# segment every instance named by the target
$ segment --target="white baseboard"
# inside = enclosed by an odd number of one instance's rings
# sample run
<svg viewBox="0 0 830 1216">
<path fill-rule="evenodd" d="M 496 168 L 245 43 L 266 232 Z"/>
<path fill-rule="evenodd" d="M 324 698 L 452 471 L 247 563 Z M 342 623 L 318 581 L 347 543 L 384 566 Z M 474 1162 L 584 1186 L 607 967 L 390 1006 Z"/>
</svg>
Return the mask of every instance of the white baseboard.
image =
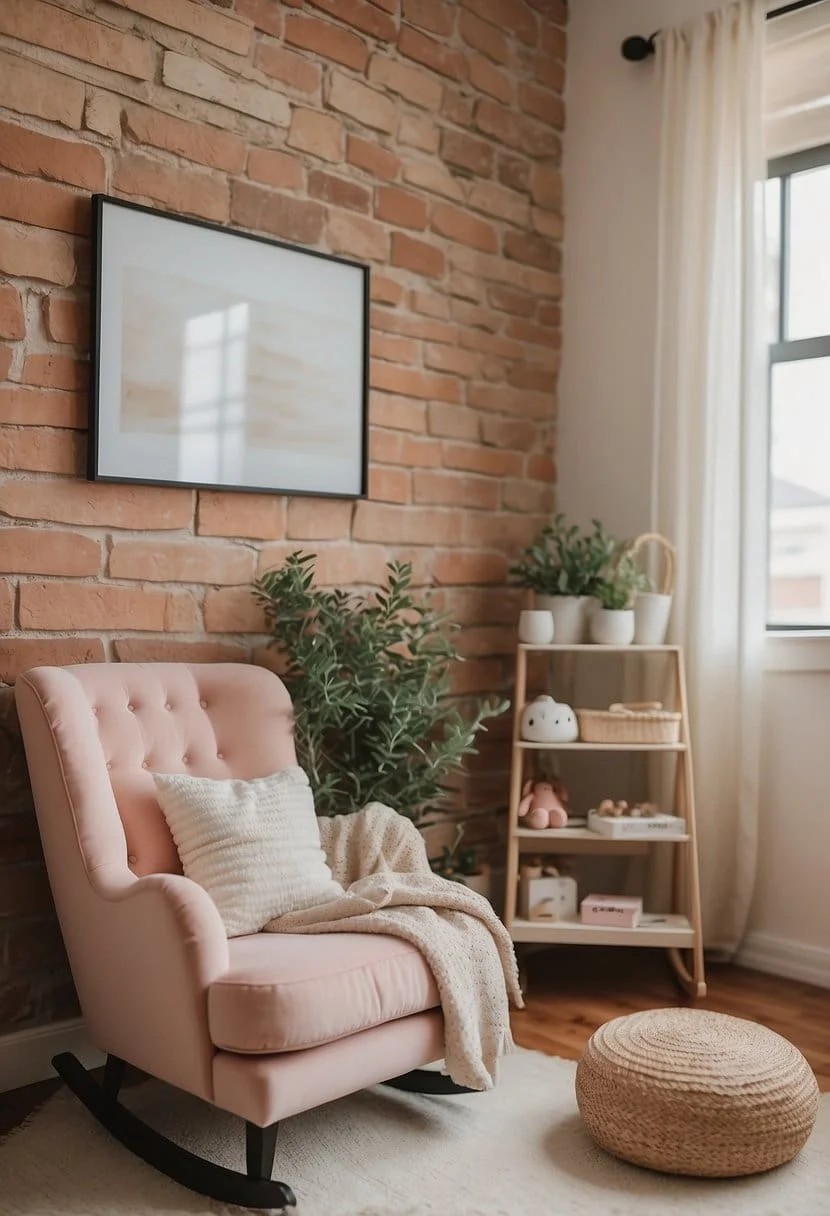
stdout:
<svg viewBox="0 0 830 1216">
<path fill-rule="evenodd" d="M 30 1028 L 0 1036 L 0 1092 L 11 1090 L 39 1081 L 56 1077 L 50 1061 L 59 1052 L 72 1051 L 86 1067 L 97 1067 L 104 1062 L 105 1056 L 90 1044 L 82 1018 L 76 1018 L 38 1027 Z"/>
<path fill-rule="evenodd" d="M 800 943 L 760 931 L 750 931 L 745 938 L 735 960 L 738 964 L 748 968 L 808 983 L 825 988 L 830 988 L 830 949 Z"/>
</svg>

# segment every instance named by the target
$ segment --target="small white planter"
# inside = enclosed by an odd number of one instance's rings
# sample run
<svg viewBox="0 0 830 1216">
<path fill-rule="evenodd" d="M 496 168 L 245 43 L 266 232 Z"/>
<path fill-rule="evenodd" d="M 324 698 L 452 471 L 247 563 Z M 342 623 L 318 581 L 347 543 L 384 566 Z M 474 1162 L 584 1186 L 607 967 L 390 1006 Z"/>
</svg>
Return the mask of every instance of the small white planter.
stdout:
<svg viewBox="0 0 830 1216">
<path fill-rule="evenodd" d="M 665 642 L 672 605 L 672 595 L 652 592 L 641 592 L 636 596 L 634 606 L 635 626 L 634 643 L 644 645 L 661 645 Z"/>
<path fill-rule="evenodd" d="M 555 640 L 557 644 L 573 645 L 584 642 L 588 635 L 588 623 L 591 606 L 591 597 L 558 595 L 545 596 L 536 594 L 536 606 L 550 611 L 553 617 L 555 630 Z"/>
<path fill-rule="evenodd" d="M 590 625 L 591 640 L 597 644 L 613 646 L 625 646 L 631 644 L 634 638 L 635 626 L 634 609 L 611 610 L 599 607 L 591 616 Z"/>
<path fill-rule="evenodd" d="M 533 645 L 549 645 L 554 639 L 555 632 L 553 616 L 550 611 L 536 608 L 521 611 L 519 619 L 518 630 L 519 640 L 523 643 Z"/>
</svg>

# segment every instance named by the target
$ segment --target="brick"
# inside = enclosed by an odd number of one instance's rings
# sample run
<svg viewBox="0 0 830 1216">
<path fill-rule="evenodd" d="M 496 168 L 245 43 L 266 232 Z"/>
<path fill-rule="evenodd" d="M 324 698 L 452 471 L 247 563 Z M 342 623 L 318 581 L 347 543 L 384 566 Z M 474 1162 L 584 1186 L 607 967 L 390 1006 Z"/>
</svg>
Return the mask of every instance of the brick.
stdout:
<svg viewBox="0 0 830 1216">
<path fill-rule="evenodd" d="M 440 278 L 445 274 L 446 262 L 443 252 L 433 246 L 399 232 L 392 233 L 391 260 L 393 265 L 409 269 L 427 277 Z"/>
<path fill-rule="evenodd" d="M 200 535 L 262 539 L 274 539 L 285 535 L 286 517 L 286 504 L 284 498 L 276 495 L 237 493 L 201 490 L 198 497 L 197 531 Z"/>
<path fill-rule="evenodd" d="M 395 187 L 378 187 L 375 193 L 374 214 L 379 219 L 398 226 L 419 230 L 423 230 L 427 226 L 428 210 L 426 201 L 411 193 Z"/>
<path fill-rule="evenodd" d="M 443 166 L 425 161 L 411 161 L 404 167 L 403 176 L 405 181 L 428 192 L 459 201 L 463 200 L 464 195 L 458 183 Z"/>
<path fill-rule="evenodd" d="M 362 73 L 366 67 L 369 55 L 368 46 L 364 39 L 350 31 L 312 17 L 287 14 L 285 18 L 284 39 L 287 44 L 297 46 L 321 56 L 326 60 L 337 62 Z"/>
<path fill-rule="evenodd" d="M 89 343 L 89 307 L 86 301 L 82 302 L 77 299 L 52 294 L 43 297 L 43 316 L 45 329 L 50 339 L 55 342 L 69 344 L 86 350 Z"/>
<path fill-rule="evenodd" d="M 5 573 L 58 575 L 79 577 L 97 575 L 101 567 L 101 551 L 99 541 L 83 534 L 39 527 L 7 527 L 0 529 L 0 571 Z"/>
<path fill-rule="evenodd" d="M 192 519 L 192 491 L 160 487 L 131 486 L 102 483 L 90 483 L 80 480 L 30 480 L 0 483 L 0 514 L 19 519 L 45 520 L 68 524 L 146 530 L 165 530 L 189 527 Z"/>
<path fill-rule="evenodd" d="M 252 31 L 249 23 L 231 15 L 222 13 L 189 0 L 113 0 L 113 2 L 158 22 L 182 31 L 238 55 L 247 55 L 250 46 Z"/>
<path fill-rule="evenodd" d="M 406 99 L 416 105 L 431 111 L 437 111 L 441 104 L 443 88 L 441 83 L 425 72 L 401 63 L 397 60 L 388 56 L 377 53 L 372 56 L 369 68 L 369 80 Z"/>
<path fill-rule="evenodd" d="M 508 383 L 513 387 L 528 389 L 540 392 L 553 392 L 556 382 L 556 373 L 549 368 L 537 367 L 531 364 L 520 364 L 511 369 L 508 374 Z"/>
<path fill-rule="evenodd" d="M 254 597 L 250 588 L 232 588 L 207 591 L 204 607 L 204 625 L 207 633 L 230 633 L 235 634 L 254 633 L 263 634 L 268 632 L 267 622 L 263 610 Z"/>
<path fill-rule="evenodd" d="M 238 14 L 250 20 L 256 28 L 268 34 L 280 36 L 281 32 L 281 11 L 283 6 L 278 4 L 273 0 L 236 0 L 236 10 Z"/>
<path fill-rule="evenodd" d="M 397 136 L 399 143 L 405 145 L 417 148 L 431 154 L 437 153 L 440 142 L 440 130 L 433 118 L 410 114 L 403 114 L 400 119 Z"/>
<path fill-rule="evenodd" d="M 92 662 L 104 662 L 106 657 L 103 643 L 100 638 L 15 638 L 0 638 L 0 681 L 5 684 L 13 684 L 19 676 L 35 666 L 61 666 Z"/>
<path fill-rule="evenodd" d="M 446 86 L 444 90 L 441 112 L 441 116 L 453 124 L 469 128 L 473 125 L 474 118 L 475 96 L 465 95 L 459 91 Z"/>
<path fill-rule="evenodd" d="M 145 198 L 179 213 L 189 214 L 217 221 L 227 220 L 229 208 L 228 186 L 224 180 L 204 171 L 174 167 L 138 153 L 132 153 L 120 156 L 115 169 L 114 185 L 117 192 L 133 197 Z"/>
<path fill-rule="evenodd" d="M 550 210 L 559 210 L 562 200 L 562 175 L 558 169 L 543 165 L 537 165 L 534 169 L 531 184 L 531 195 L 535 203 Z"/>
<path fill-rule="evenodd" d="M 504 33 L 489 22 L 483 20 L 467 8 L 459 13 L 459 31 L 463 40 L 470 46 L 486 55 L 497 63 L 506 64 L 509 57 L 509 45 Z"/>
<path fill-rule="evenodd" d="M 248 660 L 247 648 L 231 643 L 208 641 L 188 641 L 159 637 L 155 638 L 118 638 L 113 643 L 117 660 L 124 663 L 141 662 L 177 662 L 198 663 L 221 662 L 244 662 Z"/>
<path fill-rule="evenodd" d="M 372 195 L 369 189 L 349 179 L 339 177 L 321 170 L 312 170 L 308 176 L 308 193 L 312 197 L 334 205 L 366 213 L 370 212 Z"/>
<path fill-rule="evenodd" d="M 370 500 L 402 504 L 409 503 L 412 499 L 412 493 L 411 486 L 412 476 L 408 470 L 374 466 L 369 470 L 369 496 Z"/>
<path fill-rule="evenodd" d="M 0 121 L 0 165 L 17 173 L 44 177 L 51 180 L 71 184 L 93 192 L 104 190 L 106 182 L 106 166 L 99 148 L 79 141 L 51 137 L 16 124 Z"/>
<path fill-rule="evenodd" d="M 498 252 L 498 237 L 492 224 L 473 216 L 461 209 L 446 203 L 435 204 L 432 210 L 431 223 L 432 230 L 449 239 L 489 253 Z"/>
<path fill-rule="evenodd" d="M 83 117 L 84 127 L 104 136 L 109 139 L 120 141 L 121 133 L 121 99 L 100 89 L 88 88 Z"/>
<path fill-rule="evenodd" d="M 302 161 L 298 158 L 281 151 L 263 148 L 251 148 L 248 157 L 247 174 L 252 180 L 279 188 L 298 189 L 303 186 L 303 174 Z"/>
<path fill-rule="evenodd" d="M 284 196 L 262 187 L 242 181 L 236 181 L 232 184 L 231 207 L 230 213 L 232 221 L 246 228 L 268 232 L 290 241 L 302 244 L 315 244 L 321 237 L 325 216 L 325 208 L 316 202 Z"/>
<path fill-rule="evenodd" d="M 0 175 L 0 215 L 8 219 L 17 220 L 43 228 L 72 233 L 83 234 L 89 232 L 89 205 L 88 198 L 62 186 L 44 181 Z"/>
<path fill-rule="evenodd" d="M 27 630 L 60 630 L 89 629 L 164 632 L 183 632 L 198 628 L 198 613 L 196 601 L 189 591 L 170 591 L 147 588 L 130 588 L 99 583 L 47 582 L 32 581 L 21 584 L 19 591 L 19 612 L 20 628 Z"/>
<path fill-rule="evenodd" d="M 552 91 L 529 82 L 522 82 L 519 86 L 518 96 L 520 108 L 524 111 L 538 118 L 542 121 L 560 130 L 564 128 L 565 122 L 565 109 L 563 99 Z"/>
<path fill-rule="evenodd" d="M 366 0 L 310 0 L 311 4 L 318 9 L 322 9 L 342 22 L 360 30 L 382 41 L 393 41 L 397 33 L 397 24 L 394 19 Z"/>
<path fill-rule="evenodd" d="M 74 242 L 69 236 L 3 222 L 0 226 L 0 272 L 13 276 L 40 279 L 63 286 L 69 286 L 74 282 L 77 271 Z"/>
<path fill-rule="evenodd" d="M 86 387 L 88 376 L 88 364 L 69 355 L 51 354 L 28 354 L 24 361 L 22 373 L 22 383 L 47 388 L 57 388 L 69 391 L 82 391 Z"/>
<path fill-rule="evenodd" d="M 42 67 L 27 59 L 23 60 L 6 54 L 0 54 L 0 105 L 17 113 L 36 116 L 75 129 L 80 128 L 84 109 L 85 89 L 82 83 Z"/>
<path fill-rule="evenodd" d="M 25 337 L 26 327 L 21 298 L 16 288 L 10 283 L 0 284 L 0 337 L 7 339 L 16 340 Z"/>
<path fill-rule="evenodd" d="M 504 332 L 507 336 L 529 344 L 540 345 L 548 349 L 556 346 L 558 335 L 548 327 L 537 325 L 521 318 L 511 318 Z"/>
<path fill-rule="evenodd" d="M 440 35 L 448 35 L 452 32 L 454 24 L 456 5 L 445 0 L 403 0 L 402 13 L 404 20 Z"/>
<path fill-rule="evenodd" d="M 523 470 L 523 459 L 521 453 L 457 443 L 445 443 L 443 454 L 443 463 L 447 468 L 492 475 L 497 477 L 508 476 L 518 476 Z"/>
<path fill-rule="evenodd" d="M 564 222 L 561 214 L 534 208 L 532 214 L 532 223 L 535 231 L 556 241 L 561 241 L 564 233 Z"/>
<path fill-rule="evenodd" d="M 447 372 L 470 378 L 476 377 L 480 370 L 481 360 L 479 356 L 452 346 L 441 344 L 427 345 L 424 356 L 424 365 L 432 370 Z"/>
<path fill-rule="evenodd" d="M 39 0 L 5 0 L 0 7 L 0 32 L 27 43 L 38 45 L 140 80 L 150 80 L 153 74 L 154 59 L 150 43 L 141 38 L 61 10 Z"/>
<path fill-rule="evenodd" d="M 288 504 L 286 538 L 293 540 L 333 540 L 348 537 L 354 505 L 351 501 L 341 501 L 305 498 L 290 498 Z"/>
<path fill-rule="evenodd" d="M 540 514 L 553 508 L 555 498 L 553 485 L 524 479 L 503 479 L 502 484 L 502 506 L 506 510 Z"/>
<path fill-rule="evenodd" d="M 468 60 L 468 66 L 470 82 L 473 86 L 480 91 L 488 94 L 504 104 L 508 105 L 512 102 L 513 90 L 511 78 L 492 64 L 490 60 L 480 55 L 469 55 Z"/>
<path fill-rule="evenodd" d="M 459 340 L 459 328 L 437 320 L 399 315 L 376 308 L 372 310 L 371 322 L 372 328 L 389 332 L 400 333 L 410 337 L 431 341 L 452 343 Z"/>
<path fill-rule="evenodd" d="M 207 63 L 170 51 L 164 53 L 162 72 L 163 83 L 173 89 L 202 99 L 208 100 L 280 127 L 287 127 L 290 120 L 290 106 L 286 98 L 279 93 L 256 82 L 238 78 Z"/>
<path fill-rule="evenodd" d="M 476 110 L 476 122 L 479 129 L 505 145 L 515 148 L 532 157 L 560 159 L 561 154 L 561 141 L 557 133 L 533 119 L 506 107 L 489 98 L 481 98 Z"/>
<path fill-rule="evenodd" d="M 395 180 L 399 174 L 402 166 L 400 158 L 393 153 L 373 143 L 352 135 L 347 135 L 346 158 L 348 162 L 365 171 L 373 177 L 389 181 Z"/>
<path fill-rule="evenodd" d="M 387 263 L 389 256 L 389 235 L 379 223 L 353 214 L 338 212 L 330 215 L 327 230 L 327 239 L 330 250 L 335 253 L 342 253 L 356 258 Z"/>
<path fill-rule="evenodd" d="M 373 362 L 371 366 L 371 376 L 370 380 L 372 387 L 397 394 L 430 400 L 441 400 L 451 402 L 460 401 L 460 390 L 457 381 L 451 377 L 427 373 L 406 368 L 396 367 L 379 362 Z"/>
<path fill-rule="evenodd" d="M 14 355 L 13 348 L 6 346 L 0 346 L 0 380 L 6 380 L 10 371 Z"/>
<path fill-rule="evenodd" d="M 528 461 L 527 475 L 532 478 L 552 482 L 555 476 L 555 465 L 553 459 L 548 455 L 540 454 L 531 456 Z"/>
<path fill-rule="evenodd" d="M 0 582 L 0 632 L 9 630 L 13 628 L 14 620 L 14 589 L 11 580 L 7 578 Z"/>
<path fill-rule="evenodd" d="M 155 582 L 200 583 L 223 585 L 248 584 L 252 581 L 255 565 L 254 549 L 200 540 L 186 541 L 172 541 L 116 540 L 112 546 L 109 562 L 109 577 Z"/>
<path fill-rule="evenodd" d="M 527 418 L 552 418 L 555 403 L 553 396 L 547 393 L 518 390 L 512 387 L 508 390 L 504 386 L 482 385 L 470 385 L 467 392 L 467 403 L 475 408 L 500 414 L 508 413 Z"/>
<path fill-rule="evenodd" d="M 483 443 L 501 448 L 509 448 L 527 451 L 538 437 L 539 429 L 532 421 L 520 418 L 514 419 L 495 416 L 481 418 L 481 436 Z"/>
<path fill-rule="evenodd" d="M 448 300 L 435 292 L 413 289 L 409 294 L 411 308 L 415 311 L 431 317 L 448 319 L 450 315 L 450 306 Z"/>
<path fill-rule="evenodd" d="M 564 64 L 546 56 L 538 56 L 529 62 L 536 81 L 558 94 L 562 95 L 565 85 L 565 71 Z"/>
<path fill-rule="evenodd" d="M 370 408 L 370 418 L 373 426 L 380 426 L 420 433 L 425 429 L 426 407 L 423 402 L 383 393 L 376 390 L 371 393 Z M 371 454 L 374 460 L 393 460 L 388 454 L 388 449 L 383 448 L 379 432 L 373 432 L 371 439 Z M 382 454 L 387 450 L 387 455 Z"/>
<path fill-rule="evenodd" d="M 543 301 L 539 303 L 538 312 L 538 319 L 542 325 L 561 326 L 562 312 L 561 307 L 558 303 L 554 303 L 550 301 Z"/>
<path fill-rule="evenodd" d="M 308 95 L 315 95 L 319 93 L 322 80 L 322 71 L 320 66 L 268 39 L 259 39 L 254 62 L 258 69 L 296 91 Z"/>
<path fill-rule="evenodd" d="M 498 158 L 497 165 L 497 175 L 500 182 L 506 186 L 518 192 L 528 193 L 530 186 L 532 165 L 526 159 L 502 152 Z"/>
<path fill-rule="evenodd" d="M 40 425 L 82 429 L 86 427 L 86 401 L 80 395 L 67 392 L 56 392 L 14 386 L 0 388 L 0 423 L 35 426 Z"/>
<path fill-rule="evenodd" d="M 518 316 L 527 317 L 534 315 L 537 306 L 536 299 L 527 293 L 516 291 L 501 284 L 489 284 L 487 291 L 488 301 L 493 308 Z"/>
<path fill-rule="evenodd" d="M 371 300 L 394 305 L 400 303 L 403 297 L 404 289 L 400 284 L 389 278 L 376 274 L 371 279 Z"/>
<path fill-rule="evenodd" d="M 414 60 L 455 81 L 467 80 L 467 60 L 461 53 L 411 27 L 402 26 L 398 40 L 398 50 L 404 56 Z"/>
<path fill-rule="evenodd" d="M 310 153 L 319 158 L 338 163 L 343 159 L 342 143 L 343 135 L 342 123 L 334 116 L 306 109 L 294 109 L 290 130 L 286 140 L 288 145 Z"/>
<path fill-rule="evenodd" d="M 473 509 L 494 511 L 498 509 L 500 500 L 500 485 L 496 479 L 481 477 L 463 477 L 454 472 L 446 472 L 434 470 L 416 470 L 413 474 L 413 501 L 418 504 L 456 506 Z"/>
<path fill-rule="evenodd" d="M 461 516 L 456 511 L 428 510 L 413 511 L 405 506 L 401 507 L 359 500 L 356 504 L 353 528 L 353 539 L 390 544 L 423 545 L 433 546 L 458 544 L 461 539 Z"/>
<path fill-rule="evenodd" d="M 526 228 L 530 221 L 530 207 L 526 199 L 517 193 L 493 182 L 472 182 L 468 196 L 468 206 L 494 217 L 505 220 L 522 228 Z"/>
<path fill-rule="evenodd" d="M 542 40 L 542 49 L 549 55 L 563 61 L 566 57 L 567 41 L 565 31 L 546 23 L 543 29 Z"/>
<path fill-rule="evenodd" d="M 394 102 L 379 92 L 337 71 L 332 71 L 328 93 L 328 102 L 331 107 L 355 119 L 365 126 L 388 133 L 394 133 L 397 125 L 397 108 Z"/>
<path fill-rule="evenodd" d="M 21 470 L 75 475 L 81 472 L 86 445 L 76 432 L 27 427 L 20 430 L 0 426 L 0 469 Z"/>
<path fill-rule="evenodd" d="M 507 559 L 503 554 L 494 552 L 461 552 L 454 550 L 449 552 L 440 552 L 436 554 L 433 569 L 436 581 L 440 584 L 478 584 L 505 583 L 507 574 Z"/>
<path fill-rule="evenodd" d="M 348 543 L 322 546 L 318 549 L 315 567 L 315 584 L 325 587 L 339 587 L 353 585 L 382 585 L 386 572 L 387 548 L 380 546 L 363 544 L 358 546 Z M 262 571 L 273 565 L 266 548 L 262 553 L 263 560 Z"/>
<path fill-rule="evenodd" d="M 558 271 L 561 265 L 561 251 L 551 240 L 543 236 L 529 233 L 509 231 L 504 236 L 504 252 L 507 257 L 552 271 Z"/>
<path fill-rule="evenodd" d="M 128 104 L 125 108 L 125 131 L 133 141 L 167 151 L 203 165 L 233 173 L 240 173 L 245 163 L 246 149 L 244 141 L 235 135 L 215 127 L 178 118 L 144 106 Z"/>
<path fill-rule="evenodd" d="M 407 338 L 384 334 L 375 333 L 371 337 L 371 349 L 372 357 L 386 360 L 395 363 L 413 365 L 418 361 L 420 348 L 418 344 Z"/>
<path fill-rule="evenodd" d="M 428 428 L 430 435 L 473 441 L 479 439 L 479 416 L 472 410 L 456 405 L 435 402 L 428 406 Z"/>
<path fill-rule="evenodd" d="M 538 36 L 537 19 L 523 0 L 460 0 L 463 6 L 474 11 L 480 18 L 493 24 L 499 29 L 508 31 L 529 46 L 535 46 Z"/>
</svg>

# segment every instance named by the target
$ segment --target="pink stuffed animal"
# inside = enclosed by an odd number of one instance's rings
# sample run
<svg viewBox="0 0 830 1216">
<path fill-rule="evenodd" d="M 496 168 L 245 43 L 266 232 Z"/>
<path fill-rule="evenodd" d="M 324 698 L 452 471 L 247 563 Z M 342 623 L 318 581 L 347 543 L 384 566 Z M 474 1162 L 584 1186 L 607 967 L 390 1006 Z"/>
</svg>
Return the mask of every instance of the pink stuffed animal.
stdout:
<svg viewBox="0 0 830 1216">
<path fill-rule="evenodd" d="M 523 787 L 523 796 L 519 804 L 518 813 L 520 819 L 526 819 L 526 826 L 533 829 L 559 828 L 567 825 L 568 815 L 567 809 L 568 797 L 567 792 L 561 782 L 535 781 L 528 780 Z"/>
</svg>

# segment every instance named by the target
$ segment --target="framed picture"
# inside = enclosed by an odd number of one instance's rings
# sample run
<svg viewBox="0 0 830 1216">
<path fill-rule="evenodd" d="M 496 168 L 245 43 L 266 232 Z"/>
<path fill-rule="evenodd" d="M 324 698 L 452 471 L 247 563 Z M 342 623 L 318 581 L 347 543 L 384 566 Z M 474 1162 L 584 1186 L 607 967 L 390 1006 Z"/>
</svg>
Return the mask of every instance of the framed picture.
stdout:
<svg viewBox="0 0 830 1216">
<path fill-rule="evenodd" d="M 88 478 L 98 480 L 359 498 L 367 493 L 368 343 L 369 270 L 355 262 L 97 195 L 93 196 L 93 364 Z"/>
</svg>

